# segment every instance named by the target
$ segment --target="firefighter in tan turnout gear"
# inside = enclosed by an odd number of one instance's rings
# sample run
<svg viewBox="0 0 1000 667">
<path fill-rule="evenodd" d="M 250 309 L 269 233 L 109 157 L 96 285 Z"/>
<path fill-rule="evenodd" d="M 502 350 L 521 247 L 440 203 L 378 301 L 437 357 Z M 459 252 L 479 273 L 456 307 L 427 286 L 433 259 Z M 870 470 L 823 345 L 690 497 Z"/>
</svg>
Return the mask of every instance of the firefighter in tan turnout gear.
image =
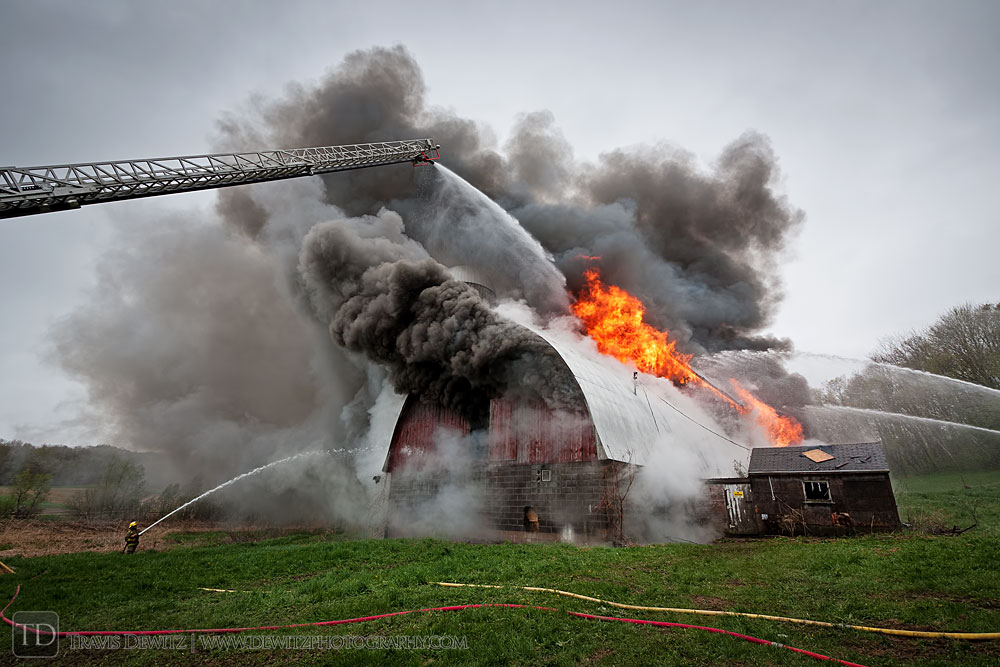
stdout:
<svg viewBox="0 0 1000 667">
<path fill-rule="evenodd" d="M 129 525 L 125 538 L 125 545 L 122 552 L 124 554 L 133 554 L 136 550 L 139 544 L 140 534 L 137 526 L 137 522 L 133 521 Z"/>
</svg>

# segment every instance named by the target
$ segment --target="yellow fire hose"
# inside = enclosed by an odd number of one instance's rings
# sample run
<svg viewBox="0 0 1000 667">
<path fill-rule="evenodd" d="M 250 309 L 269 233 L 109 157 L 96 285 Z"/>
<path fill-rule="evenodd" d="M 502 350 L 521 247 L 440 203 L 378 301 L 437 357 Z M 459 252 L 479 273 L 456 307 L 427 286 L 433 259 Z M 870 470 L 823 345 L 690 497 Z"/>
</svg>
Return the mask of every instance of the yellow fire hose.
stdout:
<svg viewBox="0 0 1000 667">
<path fill-rule="evenodd" d="M 643 611 L 664 612 L 710 616 L 728 616 L 786 622 L 832 628 L 850 629 L 896 636 L 919 638 L 942 638 L 972 640 L 991 640 L 1000 639 L 1000 632 L 981 633 L 961 632 L 937 632 L 893 629 L 844 624 L 744 612 L 631 605 L 549 588 L 522 586 L 510 586 L 512 588 L 535 592 L 544 592 L 587 601 L 599 603 L 618 608 Z M 500 585 L 472 584 L 441 582 L 431 582 L 446 587 L 467 587 L 500 589 L 507 587 Z"/>
</svg>

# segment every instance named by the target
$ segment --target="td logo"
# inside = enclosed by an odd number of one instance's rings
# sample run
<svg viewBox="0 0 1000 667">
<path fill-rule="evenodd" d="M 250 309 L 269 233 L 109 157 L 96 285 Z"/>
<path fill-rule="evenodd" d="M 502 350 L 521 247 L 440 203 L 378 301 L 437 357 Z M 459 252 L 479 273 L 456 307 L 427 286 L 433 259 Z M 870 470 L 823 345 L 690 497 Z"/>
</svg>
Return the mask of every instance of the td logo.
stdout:
<svg viewBox="0 0 1000 667">
<path fill-rule="evenodd" d="M 12 627 L 12 648 L 14 656 L 20 658 L 50 658 L 58 655 L 59 643 L 58 638 L 59 618 L 57 612 L 47 611 L 20 611 L 13 614 L 11 620 L 15 623 Z"/>
</svg>

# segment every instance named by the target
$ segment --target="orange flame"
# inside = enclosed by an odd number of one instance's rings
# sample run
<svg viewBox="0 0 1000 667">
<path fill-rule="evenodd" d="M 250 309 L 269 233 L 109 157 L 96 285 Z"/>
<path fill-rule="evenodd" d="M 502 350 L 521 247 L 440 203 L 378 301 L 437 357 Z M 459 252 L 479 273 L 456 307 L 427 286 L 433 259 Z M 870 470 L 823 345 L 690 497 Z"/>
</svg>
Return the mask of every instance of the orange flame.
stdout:
<svg viewBox="0 0 1000 667">
<path fill-rule="evenodd" d="M 743 410 L 744 414 L 752 411 L 758 424 L 765 429 L 773 443 L 777 446 L 782 447 L 801 443 L 803 439 L 803 430 L 801 424 L 795 419 L 778 415 L 775 409 L 758 399 L 751 393 L 745 389 L 734 379 L 730 377 L 730 382 L 737 394 L 747 407 Z"/>
<path fill-rule="evenodd" d="M 589 336 L 595 341 L 600 352 L 626 362 L 633 362 L 640 371 L 670 379 L 681 384 L 700 380 L 688 364 L 692 356 L 676 352 L 676 342 L 667 340 L 668 331 L 660 331 L 644 322 L 645 308 L 639 300 L 616 286 L 605 286 L 601 281 L 597 269 L 589 269 L 584 273 L 588 284 L 572 307 L 573 312 L 584 322 Z"/>
<path fill-rule="evenodd" d="M 669 331 L 661 331 L 644 322 L 645 308 L 640 300 L 615 285 L 604 286 L 597 269 L 588 269 L 585 273 L 587 284 L 572 307 L 573 312 L 584 322 L 589 336 L 595 341 L 600 352 L 626 363 L 633 362 L 640 371 L 669 379 L 678 384 L 694 384 L 708 389 L 743 414 L 754 412 L 757 420 L 767 431 L 772 441 L 779 447 L 802 441 L 802 429 L 800 424 L 792 418 L 779 416 L 774 409 L 760 401 L 732 380 L 735 388 L 746 405 L 741 405 L 700 377 L 689 365 L 692 356 L 676 351 L 676 342 L 668 339 Z"/>
</svg>

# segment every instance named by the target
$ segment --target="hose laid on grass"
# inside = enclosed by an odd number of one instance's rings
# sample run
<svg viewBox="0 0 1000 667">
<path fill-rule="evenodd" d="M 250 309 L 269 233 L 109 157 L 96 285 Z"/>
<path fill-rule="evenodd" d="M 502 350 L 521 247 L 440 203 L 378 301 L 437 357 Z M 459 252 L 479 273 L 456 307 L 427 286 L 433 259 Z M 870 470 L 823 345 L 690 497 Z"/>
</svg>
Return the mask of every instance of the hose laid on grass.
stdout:
<svg viewBox="0 0 1000 667">
<path fill-rule="evenodd" d="M 596 602 L 619 608 L 643 611 L 668 612 L 712 616 L 728 616 L 786 622 L 832 628 L 848 629 L 914 638 L 942 638 L 972 640 L 991 640 L 1000 639 L 1000 632 L 983 633 L 920 631 L 873 627 L 819 621 L 745 612 L 647 606 L 625 604 L 556 589 L 524 586 L 511 586 L 511 588 L 537 592 L 545 592 L 587 601 Z M 441 586 L 448 587 L 505 588 L 500 585 L 433 582 Z"/>
<path fill-rule="evenodd" d="M 43 631 L 17 623 L 7 617 L 6 612 L 16 599 L 20 591 L 20 585 L 18 585 L 13 597 L 0 612 L 0 619 L 13 627 L 36 634 L 55 635 L 59 637 L 83 636 L 130 635 L 155 635 L 209 633 L 236 633 L 257 630 L 274 630 L 337 625 L 363 622 L 417 613 L 440 611 L 453 611 L 494 607 L 499 608 L 530 609 L 546 611 L 560 611 L 554 608 L 506 603 L 494 603 L 470 604 L 393 612 L 357 618 L 294 624 L 250 627 L 206 629 L 117 631 L 61 631 L 54 633 Z M 699 630 L 733 637 L 753 643 L 786 649 L 818 660 L 829 661 L 850 667 L 865 667 L 865 666 L 790 646 L 718 628 L 640 619 L 599 616 L 577 612 L 567 611 L 568 615 L 591 620 L 609 621 L 660 627 L 670 627 Z"/>
<path fill-rule="evenodd" d="M 636 619 L 602 616 L 567 611 L 569 615 L 593 620 L 610 621 L 615 621 L 659 627 L 673 627 L 699 630 L 726 635 L 758 644 L 782 648 L 822 661 L 829 661 L 839 664 L 854 667 L 865 667 L 858 663 L 854 663 L 772 641 L 762 639 L 751 636 L 722 629 L 693 625 L 641 619 Z"/>
</svg>

